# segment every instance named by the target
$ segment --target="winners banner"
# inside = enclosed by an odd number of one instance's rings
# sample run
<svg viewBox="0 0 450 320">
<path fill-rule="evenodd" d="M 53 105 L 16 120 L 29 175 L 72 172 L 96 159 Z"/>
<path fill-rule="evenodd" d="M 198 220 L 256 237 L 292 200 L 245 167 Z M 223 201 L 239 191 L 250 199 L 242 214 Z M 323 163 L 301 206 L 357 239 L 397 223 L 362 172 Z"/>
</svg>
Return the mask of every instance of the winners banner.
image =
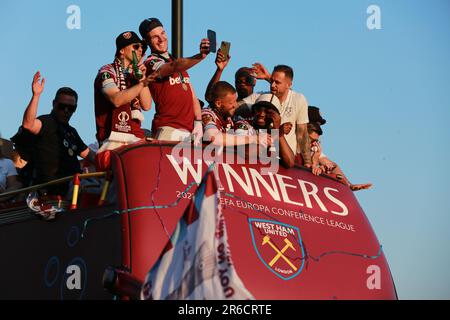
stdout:
<svg viewBox="0 0 450 320">
<path fill-rule="evenodd" d="M 147 142 L 113 153 L 113 168 L 116 173 L 117 187 L 124 190 L 118 198 L 125 228 L 124 249 L 124 265 L 129 266 L 135 276 L 143 281 L 148 273 L 161 258 L 161 254 L 177 228 L 178 223 L 195 197 L 195 193 L 204 176 L 211 167 L 217 179 L 220 208 L 226 224 L 229 250 L 233 258 L 233 266 L 246 289 L 257 299 L 396 299 L 396 294 L 391 275 L 380 245 L 367 219 L 354 194 L 346 185 L 326 176 L 314 176 L 307 168 L 299 167 L 287 169 L 280 165 L 276 169 L 270 168 L 272 164 L 247 163 L 236 161 L 222 161 L 212 162 L 204 156 L 206 148 L 192 148 L 190 152 L 179 152 L 176 145 L 160 142 Z"/>
</svg>

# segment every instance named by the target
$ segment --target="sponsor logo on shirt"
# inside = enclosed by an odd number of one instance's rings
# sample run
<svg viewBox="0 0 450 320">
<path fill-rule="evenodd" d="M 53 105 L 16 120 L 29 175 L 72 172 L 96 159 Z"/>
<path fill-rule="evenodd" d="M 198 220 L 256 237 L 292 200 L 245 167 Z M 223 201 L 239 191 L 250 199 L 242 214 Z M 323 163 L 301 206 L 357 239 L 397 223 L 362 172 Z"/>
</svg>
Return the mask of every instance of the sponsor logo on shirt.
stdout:
<svg viewBox="0 0 450 320">
<path fill-rule="evenodd" d="M 183 83 L 185 83 L 189 84 L 190 82 L 190 78 L 188 77 L 183 77 L 183 79 L 179 76 L 175 78 L 171 77 L 169 77 L 169 81 L 170 85 L 175 85 Z"/>
</svg>

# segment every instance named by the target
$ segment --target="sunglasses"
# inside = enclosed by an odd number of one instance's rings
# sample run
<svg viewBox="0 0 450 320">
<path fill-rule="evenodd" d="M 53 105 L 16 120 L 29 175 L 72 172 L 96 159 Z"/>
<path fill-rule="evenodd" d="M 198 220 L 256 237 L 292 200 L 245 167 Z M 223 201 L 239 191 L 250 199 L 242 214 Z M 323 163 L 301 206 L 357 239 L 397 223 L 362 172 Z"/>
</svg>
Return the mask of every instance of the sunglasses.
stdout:
<svg viewBox="0 0 450 320">
<path fill-rule="evenodd" d="M 254 85 L 255 81 L 255 77 L 254 77 L 250 75 L 248 76 L 246 76 L 246 83 L 249 85 Z"/>
<path fill-rule="evenodd" d="M 76 103 L 75 105 L 62 103 L 59 103 L 58 105 L 58 109 L 62 111 L 66 110 L 72 113 L 74 113 L 77 107 Z"/>
<path fill-rule="evenodd" d="M 138 50 L 138 49 L 142 48 L 142 44 L 138 43 L 133 44 L 132 46 L 134 50 Z"/>
<path fill-rule="evenodd" d="M 236 79 L 236 84 L 251 85 L 252 87 L 255 83 L 255 79 L 254 77 L 249 75 L 250 76 L 245 76 L 245 78 L 243 79 L 240 78 Z"/>
</svg>

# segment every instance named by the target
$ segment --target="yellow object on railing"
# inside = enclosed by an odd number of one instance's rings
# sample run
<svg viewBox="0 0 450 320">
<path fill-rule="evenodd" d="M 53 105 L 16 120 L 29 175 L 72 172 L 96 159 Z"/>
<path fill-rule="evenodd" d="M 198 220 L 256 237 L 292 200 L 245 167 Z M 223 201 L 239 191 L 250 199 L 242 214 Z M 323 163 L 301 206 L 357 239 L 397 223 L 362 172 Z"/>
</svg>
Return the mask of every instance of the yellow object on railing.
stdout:
<svg viewBox="0 0 450 320">
<path fill-rule="evenodd" d="M 73 186 L 72 201 L 71 205 L 70 210 L 73 210 L 77 208 L 78 195 L 79 191 L 80 183 L 80 179 L 79 174 L 75 174 L 73 178 Z"/>
<path fill-rule="evenodd" d="M 27 192 L 33 191 L 52 185 L 60 184 L 68 181 L 73 180 L 74 182 L 74 186 L 72 196 L 71 210 L 77 208 L 77 204 L 79 192 L 80 182 L 81 179 L 92 178 L 97 178 L 106 177 L 106 179 L 102 189 L 101 196 L 99 201 L 99 205 L 103 204 L 105 200 L 107 191 L 110 183 L 111 177 L 111 172 L 93 172 L 95 173 L 75 174 L 74 176 L 70 176 L 58 179 L 45 183 L 28 187 L 7 192 L 0 194 L 0 197 L 3 197 L 20 194 Z"/>
<path fill-rule="evenodd" d="M 108 172 L 106 176 L 106 178 L 102 189 L 101 196 L 98 203 L 99 206 L 104 204 L 108 188 L 109 188 L 109 184 L 111 179 L 111 172 Z"/>
</svg>

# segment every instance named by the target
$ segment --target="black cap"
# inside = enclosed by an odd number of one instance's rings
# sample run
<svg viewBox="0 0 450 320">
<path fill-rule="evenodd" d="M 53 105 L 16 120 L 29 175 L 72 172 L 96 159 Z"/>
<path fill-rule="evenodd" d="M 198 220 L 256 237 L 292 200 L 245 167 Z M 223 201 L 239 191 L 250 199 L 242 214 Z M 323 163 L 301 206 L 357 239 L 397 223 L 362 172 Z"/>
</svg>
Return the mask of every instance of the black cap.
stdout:
<svg viewBox="0 0 450 320">
<path fill-rule="evenodd" d="M 143 46 L 143 52 L 145 52 L 146 48 L 146 46 L 136 33 L 132 31 L 128 31 L 121 33 L 116 39 L 116 52 L 117 52 L 127 46 L 136 43 L 141 43 Z"/>
<path fill-rule="evenodd" d="M 312 123 L 320 123 L 318 124 L 323 125 L 327 122 L 326 121 L 322 116 L 319 108 L 315 106 L 308 106 L 308 114 L 309 122 Z"/>
<path fill-rule="evenodd" d="M 139 31 L 142 38 L 145 39 L 148 33 L 149 32 L 154 29 L 158 27 L 162 27 L 163 26 L 159 19 L 155 18 L 148 18 L 144 20 L 143 20 L 140 25 L 139 27 Z"/>
</svg>

